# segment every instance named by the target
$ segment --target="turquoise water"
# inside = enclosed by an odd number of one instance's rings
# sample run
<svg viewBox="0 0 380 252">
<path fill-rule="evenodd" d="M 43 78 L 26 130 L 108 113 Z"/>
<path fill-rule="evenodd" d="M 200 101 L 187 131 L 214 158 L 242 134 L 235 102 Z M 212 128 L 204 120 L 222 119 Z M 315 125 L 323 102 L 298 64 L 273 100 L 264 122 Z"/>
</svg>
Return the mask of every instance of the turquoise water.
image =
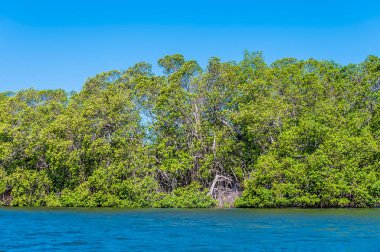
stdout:
<svg viewBox="0 0 380 252">
<path fill-rule="evenodd" d="M 380 251 L 380 209 L 224 209 L 183 210 L 177 209 L 148 209 L 136 210 L 114 209 L 66 209 L 24 208 L 0 208 L 0 251 L 184 251 L 342 251 Z"/>
</svg>

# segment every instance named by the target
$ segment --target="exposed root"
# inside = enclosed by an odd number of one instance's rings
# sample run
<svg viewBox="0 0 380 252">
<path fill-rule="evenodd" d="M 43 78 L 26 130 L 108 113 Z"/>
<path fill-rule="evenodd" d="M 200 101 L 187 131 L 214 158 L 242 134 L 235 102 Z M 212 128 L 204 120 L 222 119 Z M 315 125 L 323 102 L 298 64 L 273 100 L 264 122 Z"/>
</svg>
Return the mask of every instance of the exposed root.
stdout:
<svg viewBox="0 0 380 252">
<path fill-rule="evenodd" d="M 211 195 L 214 199 L 218 201 L 218 207 L 233 207 L 236 199 L 238 197 L 241 195 L 241 191 L 239 188 L 237 183 L 233 178 L 217 174 L 214 179 L 210 187 L 208 195 Z"/>
</svg>

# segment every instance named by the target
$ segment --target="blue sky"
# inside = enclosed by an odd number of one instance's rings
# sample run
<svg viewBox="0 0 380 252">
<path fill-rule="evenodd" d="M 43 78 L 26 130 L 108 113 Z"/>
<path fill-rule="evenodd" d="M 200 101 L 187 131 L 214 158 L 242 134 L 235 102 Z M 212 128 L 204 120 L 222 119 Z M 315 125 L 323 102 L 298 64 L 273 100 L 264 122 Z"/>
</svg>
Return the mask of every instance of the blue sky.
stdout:
<svg viewBox="0 0 380 252">
<path fill-rule="evenodd" d="M 111 0 L 103 1 L 45 0 L 23 1 L 1 1 L 0 12 L 0 92 L 10 90 L 14 91 L 32 87 L 37 89 L 56 88 L 63 88 L 67 90 L 79 90 L 87 78 L 100 72 L 115 69 L 125 69 L 139 61 L 146 61 L 153 64 L 156 72 L 160 71 L 156 65 L 158 59 L 166 54 L 180 53 L 189 59 L 196 59 L 203 67 L 211 56 L 217 56 L 226 61 L 241 59 L 243 50 L 256 51 L 263 51 L 267 62 L 289 56 L 304 59 L 311 58 L 334 60 L 342 64 L 362 62 L 368 54 L 380 55 L 380 1 L 371 0 L 353 1 L 329 0 L 247 1 L 238 0 L 232 1 L 126 1 Z"/>
</svg>

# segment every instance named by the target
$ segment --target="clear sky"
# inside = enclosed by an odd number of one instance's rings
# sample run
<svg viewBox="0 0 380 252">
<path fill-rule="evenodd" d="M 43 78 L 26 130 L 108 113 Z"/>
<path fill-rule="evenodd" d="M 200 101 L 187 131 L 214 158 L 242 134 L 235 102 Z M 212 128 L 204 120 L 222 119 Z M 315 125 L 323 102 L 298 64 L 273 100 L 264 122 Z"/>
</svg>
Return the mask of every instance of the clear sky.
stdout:
<svg viewBox="0 0 380 252">
<path fill-rule="evenodd" d="M 79 90 L 87 78 L 100 72 L 115 69 L 125 69 L 137 62 L 144 61 L 154 64 L 154 71 L 159 71 L 156 65 L 158 59 L 166 54 L 180 53 L 189 59 L 196 59 L 204 67 L 210 57 L 217 56 L 226 61 L 241 59 L 243 50 L 256 51 L 263 51 L 267 62 L 283 57 L 311 58 L 334 60 L 342 64 L 362 62 L 368 54 L 380 55 L 380 0 L 328 0 L 293 0 L 209 1 L 205 0 L 179 1 L 146 1 L 96 0 L 89 1 L 71 0 L 8 0 L 0 0 L 0 92 L 10 90 L 14 91 L 32 87 L 37 89 L 56 88 L 63 88 L 67 90 Z"/>
</svg>

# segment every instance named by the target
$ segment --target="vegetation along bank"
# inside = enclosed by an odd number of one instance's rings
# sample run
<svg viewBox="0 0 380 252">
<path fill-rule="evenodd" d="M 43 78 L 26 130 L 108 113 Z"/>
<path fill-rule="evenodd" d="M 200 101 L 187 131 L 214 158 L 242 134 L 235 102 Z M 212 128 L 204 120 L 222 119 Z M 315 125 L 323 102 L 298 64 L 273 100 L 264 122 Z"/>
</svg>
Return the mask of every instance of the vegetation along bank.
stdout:
<svg viewBox="0 0 380 252">
<path fill-rule="evenodd" d="M 25 90 L 0 94 L 0 205 L 24 206 L 113 207 L 205 207 L 220 206 L 251 207 L 377 207 L 380 202 L 380 58 L 371 55 L 361 63 L 342 66 L 331 61 L 307 60 L 284 58 L 267 65 L 260 52 L 245 53 L 241 62 L 223 62 L 217 58 L 211 58 L 204 70 L 194 61 L 177 54 L 163 57 L 157 62 L 163 69 L 163 75 L 155 75 L 148 63 L 139 63 L 124 71 L 112 71 L 99 74 L 87 80 L 81 91 L 68 93 L 63 90 Z"/>
</svg>

